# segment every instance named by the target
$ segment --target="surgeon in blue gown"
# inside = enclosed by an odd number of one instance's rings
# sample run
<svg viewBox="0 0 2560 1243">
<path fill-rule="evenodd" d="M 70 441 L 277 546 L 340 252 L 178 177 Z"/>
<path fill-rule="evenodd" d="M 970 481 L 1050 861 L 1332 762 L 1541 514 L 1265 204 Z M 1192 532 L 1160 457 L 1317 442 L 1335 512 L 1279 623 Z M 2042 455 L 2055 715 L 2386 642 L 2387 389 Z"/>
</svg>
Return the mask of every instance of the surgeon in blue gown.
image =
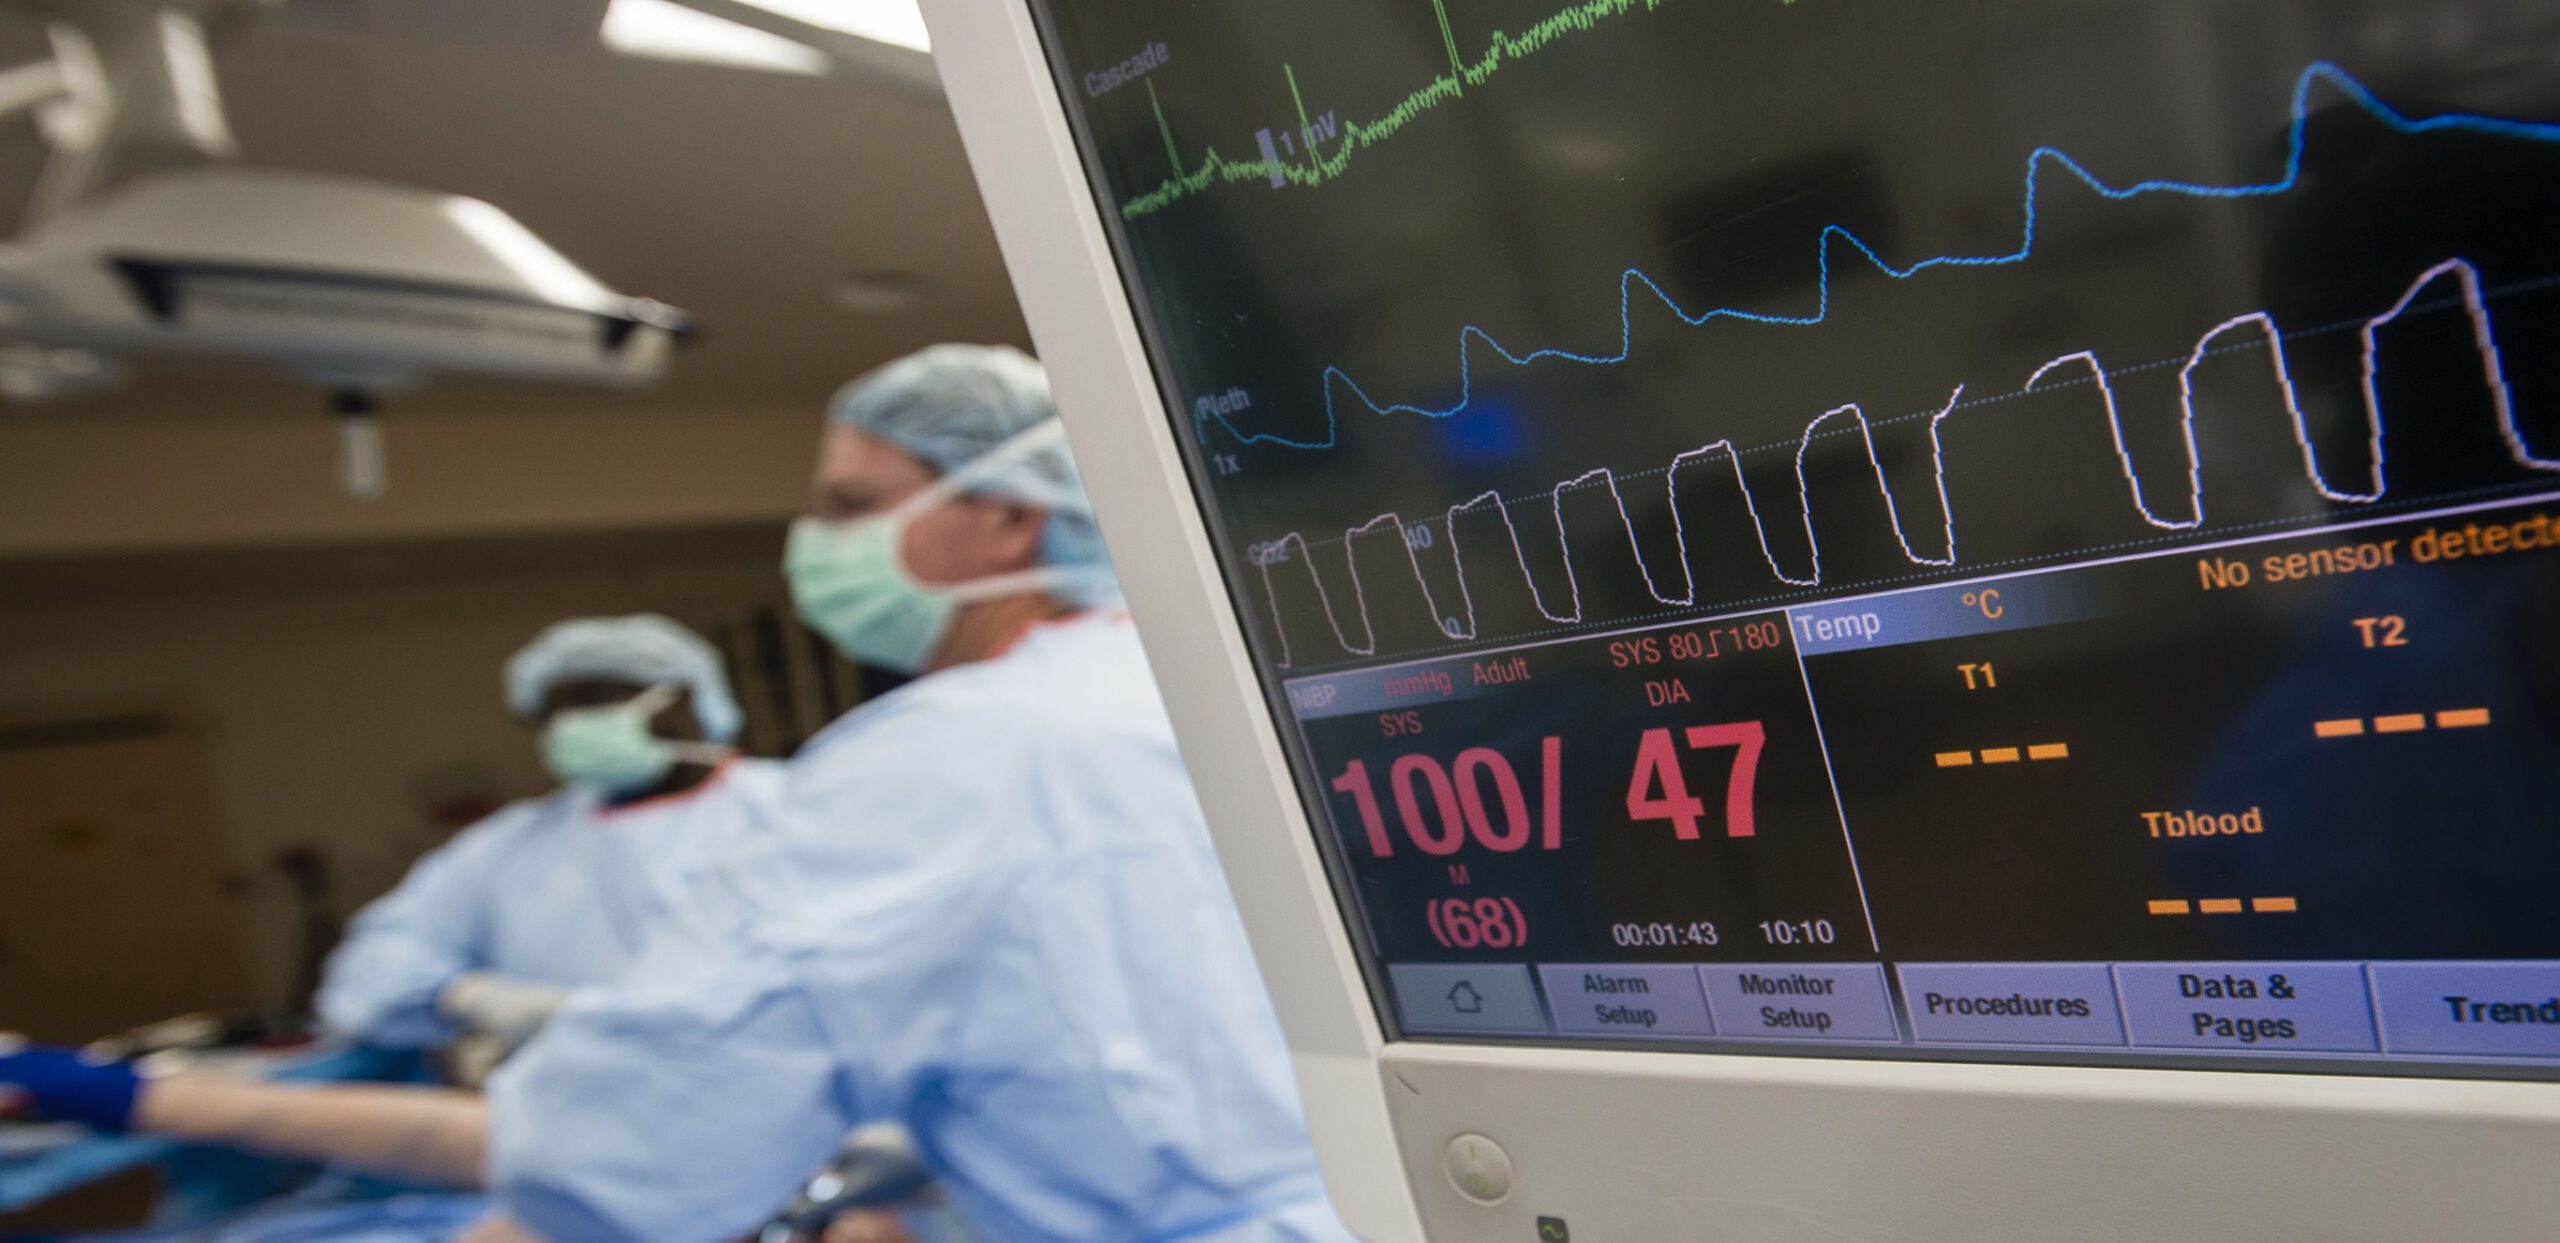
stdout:
<svg viewBox="0 0 2560 1243">
<path fill-rule="evenodd" d="M 687 936 L 665 942 L 622 989 L 579 999 L 493 1086 L 491 1172 L 501 1199 L 526 1227 L 554 1238 L 707 1240 L 749 1227 L 785 1172 L 803 1168 L 854 1122 L 902 1120 L 970 1225 L 990 1240 L 1347 1240 L 1320 1186 L 1283 1045 L 1134 630 L 1123 614 L 1039 368 L 1011 349 L 941 346 L 889 365 L 839 395 L 821 447 L 813 512 L 793 528 L 786 567 L 801 614 L 854 659 L 926 675 L 840 721 L 793 760 L 792 815 L 742 845 Z M 618 1093 L 640 1098 L 608 1115 L 595 1104 Z"/>
<path fill-rule="evenodd" d="M 703 871 L 718 842 L 775 800 L 783 782 L 779 763 L 737 757 L 730 749 L 743 721 L 715 648 L 662 615 L 567 620 L 550 628 L 511 658 L 504 676 L 509 709 L 539 727 L 542 756 L 561 787 L 502 809 L 418 862 L 395 890 L 358 913 L 328 964 L 316 1004 L 328 1028 L 368 1044 L 425 1049 L 476 1036 L 482 1049 L 508 1051 L 529 1038 L 570 989 L 615 981 Z"/>
</svg>

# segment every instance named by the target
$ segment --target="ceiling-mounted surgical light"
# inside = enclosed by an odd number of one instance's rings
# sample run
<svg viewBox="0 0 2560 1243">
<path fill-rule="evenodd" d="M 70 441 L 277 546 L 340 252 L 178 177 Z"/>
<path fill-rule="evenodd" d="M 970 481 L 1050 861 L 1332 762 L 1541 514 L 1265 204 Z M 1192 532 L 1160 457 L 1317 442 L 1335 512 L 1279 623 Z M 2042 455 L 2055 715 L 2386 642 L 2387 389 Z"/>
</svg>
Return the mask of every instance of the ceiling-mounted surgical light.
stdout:
<svg viewBox="0 0 2560 1243">
<path fill-rule="evenodd" d="M 340 434 L 342 484 L 351 496 L 372 500 L 384 491 L 383 449 L 374 414 L 383 397 L 450 376 L 632 388 L 656 383 L 691 322 L 680 311 L 608 288 L 495 205 L 373 179 L 244 166 L 237 160 L 205 31 L 277 6 L 277 0 L 47 0 L 52 61 L 0 74 L 0 115 L 39 108 L 50 152 L 36 198 L 0 253 L 0 398 L 32 402 L 106 388 L 133 367 L 211 362 L 270 366 L 330 392 Z M 816 73 L 832 61 L 804 48 Z M 620 0 L 676 11 L 667 0 Z"/>
</svg>

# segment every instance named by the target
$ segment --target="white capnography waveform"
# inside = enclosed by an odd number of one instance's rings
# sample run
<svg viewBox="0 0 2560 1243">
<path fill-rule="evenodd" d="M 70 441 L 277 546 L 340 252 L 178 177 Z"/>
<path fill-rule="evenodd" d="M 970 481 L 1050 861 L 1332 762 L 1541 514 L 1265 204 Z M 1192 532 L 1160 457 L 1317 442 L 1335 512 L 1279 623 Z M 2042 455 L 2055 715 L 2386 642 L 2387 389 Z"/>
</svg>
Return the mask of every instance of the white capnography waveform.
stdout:
<svg viewBox="0 0 2560 1243">
<path fill-rule="evenodd" d="M 1612 470 L 1585 471 L 1530 497 L 1507 499 L 1490 490 L 1449 508 L 1435 520 L 1447 540 L 1460 609 L 1443 613 L 1408 523 L 1392 511 L 1346 528 L 1340 540 L 1351 588 L 1355 635 L 1316 566 L 1310 541 L 1299 531 L 1257 545 L 1260 569 L 1284 668 L 1294 663 L 1273 569 L 1291 564 L 1303 566 L 1336 642 L 1350 656 L 1375 656 L 1378 646 L 1357 550 L 1359 537 L 1393 527 L 1406 565 L 1442 633 L 1455 642 L 1478 638 L 1476 610 L 1457 518 L 1489 507 L 1503 519 L 1511 557 L 1538 612 L 1553 626 L 1583 623 L 1586 613 L 1563 509 L 1566 493 L 1587 486 L 1606 486 L 1649 596 L 1666 608 L 1700 605 L 1679 498 L 1684 471 L 1720 458 L 1729 465 L 1760 551 L 1775 581 L 1789 587 L 1816 588 L 1824 582 L 1820 543 L 1814 529 L 1806 457 L 1826 423 L 1853 420 L 1902 555 L 1917 567 L 1952 568 L 1958 564 L 1955 521 L 1948 495 L 1940 427 L 1960 408 L 1961 384 L 1928 420 L 1929 461 L 1939 540 L 1915 548 L 1864 411 L 1854 403 L 1829 409 L 1805 425 L 1795 444 L 1796 512 L 1811 556 L 1803 572 L 1792 571 L 1771 547 L 1767 521 L 1730 437 L 1677 454 L 1663 472 L 1680 587 L 1674 592 L 1657 579 Z M 2084 367 L 2094 379 L 2132 505 L 2147 525 L 2170 531 L 2197 531 L 2206 521 L 2193 375 L 2226 335 L 2254 332 L 2263 341 L 2308 481 L 2326 500 L 2346 504 L 2372 504 L 2388 494 L 2383 408 L 2377 380 L 2381 348 L 2377 332 L 2411 312 L 2421 294 L 2446 279 L 2456 283 L 2503 442 L 2517 465 L 2535 471 L 2560 471 L 2560 460 L 2535 454 L 2519 427 L 2479 274 L 2469 261 L 2452 257 L 2422 272 L 2387 310 L 2365 321 L 2360 328 L 2360 378 L 2370 472 L 2365 488 L 2338 487 L 2321 464 L 2283 349 L 2284 335 L 2269 311 L 2230 317 L 2201 335 L 2178 373 L 2188 502 L 2182 514 L 2155 509 L 2135 464 L 2109 374 L 2093 349 L 2066 354 L 2037 368 L 2021 391 L 2035 391 L 2056 373 Z M 1510 508 L 1545 501 L 1556 526 L 1566 604 L 1558 609 L 1541 586 Z"/>
</svg>

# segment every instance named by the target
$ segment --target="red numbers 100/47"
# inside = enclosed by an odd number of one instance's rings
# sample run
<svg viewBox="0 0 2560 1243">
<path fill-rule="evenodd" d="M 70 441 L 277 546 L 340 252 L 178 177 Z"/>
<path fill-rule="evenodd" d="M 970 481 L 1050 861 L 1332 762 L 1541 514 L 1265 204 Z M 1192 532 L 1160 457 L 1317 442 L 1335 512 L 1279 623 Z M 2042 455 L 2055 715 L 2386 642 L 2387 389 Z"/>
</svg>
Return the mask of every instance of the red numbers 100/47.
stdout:
<svg viewBox="0 0 2560 1243">
<path fill-rule="evenodd" d="M 1541 740 L 1542 778 L 1536 790 L 1537 815 L 1531 816 L 1531 795 L 1506 755 L 1487 746 L 1464 749 L 1448 764 L 1429 754 L 1408 754 L 1392 762 L 1385 781 L 1406 841 L 1426 855 L 1447 857 L 1473 844 L 1494 852 L 1517 852 L 1535 843 L 1542 850 L 1561 850 L 1561 738 L 1553 735 Z M 1756 774 L 1767 737 L 1761 721 L 1646 730 L 1640 737 L 1627 788 L 1626 812 L 1634 822 L 1668 821 L 1677 840 L 1698 840 L 1708 819 L 1708 802 L 1692 793 L 1684 771 L 1682 744 L 1690 751 L 1732 750 L 1734 756 L 1725 782 L 1723 828 L 1729 838 L 1753 838 Z M 1376 781 L 1365 761 L 1353 760 L 1330 783 L 1332 790 L 1351 799 L 1374 858 L 1392 858 L 1399 847 L 1388 827 Z"/>
<path fill-rule="evenodd" d="M 1542 743 L 1543 778 L 1539 792 L 1540 815 L 1532 821 L 1528 794 L 1507 756 L 1489 747 L 1462 750 L 1449 766 L 1429 755 L 1410 754 L 1393 761 L 1387 780 L 1405 836 L 1426 855 L 1451 855 L 1471 840 L 1491 851 L 1512 852 L 1528 847 L 1534 835 L 1544 850 L 1561 849 L 1561 738 L 1549 735 Z M 1364 761 L 1354 760 L 1330 783 L 1333 791 L 1351 796 L 1374 857 L 1387 858 L 1395 853 L 1371 774 Z"/>
</svg>

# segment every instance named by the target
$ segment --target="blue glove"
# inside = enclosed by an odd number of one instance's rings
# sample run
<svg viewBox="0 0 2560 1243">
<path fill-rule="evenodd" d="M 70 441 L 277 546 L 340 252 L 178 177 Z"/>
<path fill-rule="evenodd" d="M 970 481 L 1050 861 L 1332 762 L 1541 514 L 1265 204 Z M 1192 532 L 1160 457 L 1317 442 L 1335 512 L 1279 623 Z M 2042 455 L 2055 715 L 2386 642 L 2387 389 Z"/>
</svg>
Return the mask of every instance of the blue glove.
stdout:
<svg viewBox="0 0 2560 1243">
<path fill-rule="evenodd" d="M 120 1132 L 128 1128 L 140 1089 L 140 1078 L 128 1063 L 91 1061 L 70 1048 L 0 1043 L 0 1104 L 19 1096 L 31 1102 L 36 1112 L 47 1119 L 81 1123 L 101 1131 Z"/>
</svg>

